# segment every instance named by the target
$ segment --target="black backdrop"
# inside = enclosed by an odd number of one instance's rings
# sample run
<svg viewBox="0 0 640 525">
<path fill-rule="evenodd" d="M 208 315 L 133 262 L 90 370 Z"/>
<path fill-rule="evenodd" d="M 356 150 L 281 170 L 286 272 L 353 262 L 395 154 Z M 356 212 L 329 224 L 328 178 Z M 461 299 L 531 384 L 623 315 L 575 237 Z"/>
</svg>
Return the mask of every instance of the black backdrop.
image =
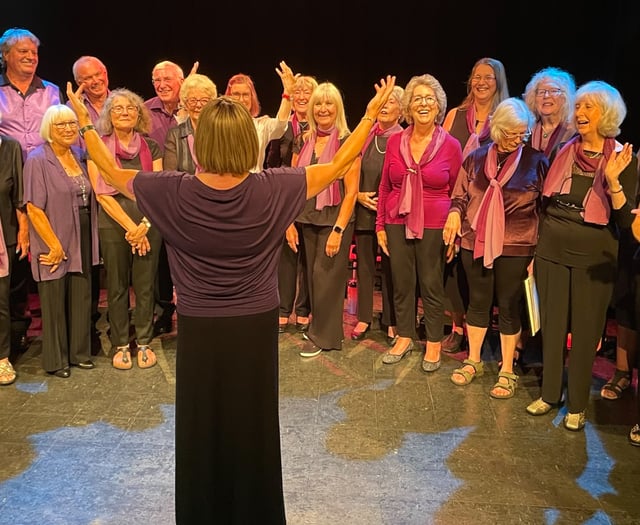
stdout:
<svg viewBox="0 0 640 525">
<path fill-rule="evenodd" d="M 82 54 L 96 55 L 108 66 L 111 88 L 126 87 L 147 98 L 154 94 L 150 79 L 151 69 L 156 62 L 167 59 L 179 63 L 187 74 L 194 60 L 201 62 L 199 72 L 211 77 L 222 93 L 230 76 L 241 71 L 253 77 L 264 113 L 275 115 L 280 99 L 281 83 L 274 69 L 283 58 L 296 71 L 334 82 L 343 92 L 349 125 L 354 128 L 373 90 L 373 83 L 388 72 L 395 75 L 402 86 L 415 74 L 430 73 L 439 79 L 448 95 L 449 107 L 457 105 L 465 95 L 465 81 L 475 60 L 488 55 L 505 63 L 511 96 L 520 95 L 532 73 L 551 64 L 572 72 L 578 85 L 589 80 L 602 79 L 619 88 L 629 109 L 619 140 L 632 142 L 636 151 L 640 146 L 640 97 L 638 93 L 640 62 L 640 2 L 633 0 L 582 1 L 534 0 L 529 2 L 425 0 L 418 2 L 333 1 L 309 2 L 303 0 L 284 2 L 276 0 L 227 2 L 177 1 L 169 10 L 165 2 L 77 2 L 3 0 L 0 9 L 0 33 L 11 26 L 29 28 L 41 41 L 38 75 L 63 87 L 72 78 L 71 65 Z"/>
</svg>

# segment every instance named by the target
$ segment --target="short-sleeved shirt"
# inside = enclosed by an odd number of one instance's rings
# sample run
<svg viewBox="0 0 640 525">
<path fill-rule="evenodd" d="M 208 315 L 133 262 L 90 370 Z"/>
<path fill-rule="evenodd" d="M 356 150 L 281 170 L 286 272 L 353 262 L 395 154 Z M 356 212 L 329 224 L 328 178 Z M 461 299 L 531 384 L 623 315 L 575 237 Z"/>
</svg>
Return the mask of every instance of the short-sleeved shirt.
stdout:
<svg viewBox="0 0 640 525">
<path fill-rule="evenodd" d="M 306 199 L 306 168 L 274 168 L 251 174 L 232 189 L 220 190 L 207 186 L 194 175 L 177 172 L 139 172 L 134 180 L 133 188 L 139 208 L 158 229 L 164 239 L 177 297 L 177 309 L 180 314 L 199 317 L 226 317 L 263 313 L 279 306 L 277 270 L 286 229 L 301 211 Z"/>
</svg>

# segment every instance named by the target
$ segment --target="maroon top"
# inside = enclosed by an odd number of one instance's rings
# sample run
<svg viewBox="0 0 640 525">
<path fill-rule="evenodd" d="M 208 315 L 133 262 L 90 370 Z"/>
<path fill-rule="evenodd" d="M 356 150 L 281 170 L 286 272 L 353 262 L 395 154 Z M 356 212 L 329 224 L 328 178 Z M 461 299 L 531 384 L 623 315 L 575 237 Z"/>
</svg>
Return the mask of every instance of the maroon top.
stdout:
<svg viewBox="0 0 640 525">
<path fill-rule="evenodd" d="M 261 313 L 279 307 L 277 271 L 286 228 L 293 222 L 302 209 L 306 200 L 306 168 L 281 167 L 252 173 L 236 187 L 225 190 L 214 189 L 204 184 L 194 175 L 178 172 L 138 172 L 133 185 L 139 208 L 160 232 L 166 244 L 168 258 L 177 296 L 177 309 L 180 314 L 201 317 L 226 317 Z"/>
</svg>

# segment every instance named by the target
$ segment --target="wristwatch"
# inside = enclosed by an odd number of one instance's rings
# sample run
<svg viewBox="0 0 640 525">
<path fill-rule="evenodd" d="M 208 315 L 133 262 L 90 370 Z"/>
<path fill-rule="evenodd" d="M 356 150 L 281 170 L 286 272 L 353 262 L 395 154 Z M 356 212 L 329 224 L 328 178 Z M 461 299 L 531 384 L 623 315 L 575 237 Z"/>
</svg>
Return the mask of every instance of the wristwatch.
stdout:
<svg viewBox="0 0 640 525">
<path fill-rule="evenodd" d="M 333 231 L 339 234 L 341 234 L 345 231 L 340 226 L 336 225 L 333 226 Z"/>
</svg>

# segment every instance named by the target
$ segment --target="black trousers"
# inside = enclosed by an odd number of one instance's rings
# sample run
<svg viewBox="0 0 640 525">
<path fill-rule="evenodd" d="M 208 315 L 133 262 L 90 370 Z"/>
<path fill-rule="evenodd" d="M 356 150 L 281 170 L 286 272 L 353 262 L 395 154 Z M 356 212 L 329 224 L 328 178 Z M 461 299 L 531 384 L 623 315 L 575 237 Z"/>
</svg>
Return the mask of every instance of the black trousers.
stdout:
<svg viewBox="0 0 640 525">
<path fill-rule="evenodd" d="M 278 307 L 268 312 L 246 316 L 202 318 L 178 315 L 176 382 L 176 525 L 253 524 L 279 525 L 286 523 L 283 492 L 279 421 L 278 376 Z M 242 379 L 237 373 L 241 368 Z"/>
<path fill-rule="evenodd" d="M 301 225 L 297 224 L 295 226 L 298 232 L 299 245 L 297 253 L 292 250 L 288 245 L 285 238 L 278 269 L 278 285 L 280 300 L 280 317 L 289 317 L 294 310 L 297 317 L 308 317 L 310 313 L 310 302 L 308 290 L 308 283 L 306 259 L 304 244 L 304 239 Z"/>
</svg>

